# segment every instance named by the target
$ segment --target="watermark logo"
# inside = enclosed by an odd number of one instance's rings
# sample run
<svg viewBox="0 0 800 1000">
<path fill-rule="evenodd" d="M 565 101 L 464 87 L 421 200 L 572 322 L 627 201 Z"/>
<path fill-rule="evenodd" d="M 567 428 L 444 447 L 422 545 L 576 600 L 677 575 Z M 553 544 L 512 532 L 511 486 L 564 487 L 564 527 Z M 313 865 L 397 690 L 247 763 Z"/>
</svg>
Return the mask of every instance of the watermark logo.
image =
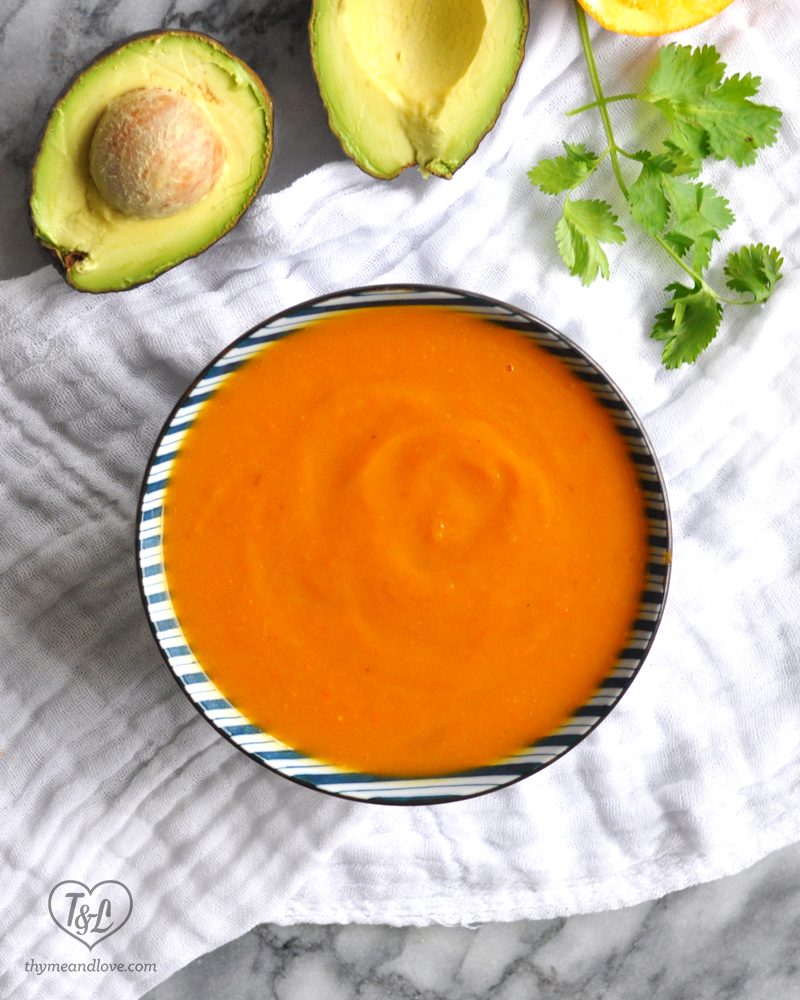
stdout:
<svg viewBox="0 0 800 1000">
<path fill-rule="evenodd" d="M 48 902 L 50 915 L 60 929 L 85 945 L 89 950 L 119 930 L 129 919 L 133 906 L 132 894 L 123 883 L 113 880 L 100 881 L 92 889 L 80 882 L 69 880 L 58 883 L 51 891 Z"/>
</svg>

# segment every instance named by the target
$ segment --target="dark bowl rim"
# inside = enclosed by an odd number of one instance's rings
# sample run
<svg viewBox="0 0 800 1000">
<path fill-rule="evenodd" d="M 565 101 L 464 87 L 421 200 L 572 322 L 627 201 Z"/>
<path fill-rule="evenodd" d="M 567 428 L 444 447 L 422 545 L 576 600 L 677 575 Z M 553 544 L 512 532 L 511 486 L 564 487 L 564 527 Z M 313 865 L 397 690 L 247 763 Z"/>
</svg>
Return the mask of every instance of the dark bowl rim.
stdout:
<svg viewBox="0 0 800 1000">
<path fill-rule="evenodd" d="M 502 791 L 542 772 L 583 742 L 614 710 L 638 675 L 650 651 L 662 621 L 670 584 L 673 540 L 671 512 L 664 477 L 651 441 L 639 416 L 624 393 L 601 365 L 569 337 L 538 317 L 514 305 L 484 294 L 440 285 L 396 282 L 341 289 L 308 299 L 273 314 L 234 338 L 207 363 L 182 393 L 163 422 L 147 460 L 139 491 L 135 517 L 135 546 L 137 581 L 146 619 L 159 653 L 176 685 L 198 714 L 240 753 L 273 773 L 307 790 L 363 805 L 413 807 L 459 803 Z M 494 787 L 459 796 L 426 797 L 424 801 L 405 801 L 401 799 L 367 799 L 317 786 L 283 771 L 244 749 L 194 701 L 173 669 L 162 647 L 149 611 L 140 556 L 140 539 L 143 507 L 149 474 L 158 450 L 175 416 L 197 385 L 226 354 L 257 331 L 277 321 L 329 301 L 372 292 L 381 293 L 427 292 L 449 294 L 503 308 L 542 328 L 575 352 L 603 378 L 624 405 L 648 451 L 664 505 L 665 549 L 663 592 L 658 612 L 650 627 L 649 638 L 641 650 L 638 662 L 622 691 L 602 715 L 561 753 L 531 771 Z M 364 303 L 370 305 L 380 308 L 380 303 Z"/>
</svg>

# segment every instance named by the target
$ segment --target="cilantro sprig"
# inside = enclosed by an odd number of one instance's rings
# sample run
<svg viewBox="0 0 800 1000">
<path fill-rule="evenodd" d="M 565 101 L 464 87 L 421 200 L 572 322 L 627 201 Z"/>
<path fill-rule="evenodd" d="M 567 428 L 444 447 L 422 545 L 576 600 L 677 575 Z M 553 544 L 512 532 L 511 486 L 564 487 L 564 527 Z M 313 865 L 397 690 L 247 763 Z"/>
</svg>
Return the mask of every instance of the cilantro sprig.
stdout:
<svg viewBox="0 0 800 1000">
<path fill-rule="evenodd" d="M 730 252 L 724 267 L 728 288 L 745 296 L 734 300 L 718 293 L 704 278 L 721 235 L 735 220 L 727 199 L 698 179 L 705 159 L 731 159 L 739 168 L 754 163 L 759 149 L 775 144 L 781 119 L 780 109 L 754 102 L 761 80 L 749 74 L 725 77 L 726 67 L 713 45 L 694 49 L 672 43 L 661 49 L 657 65 L 643 92 L 606 97 L 599 79 L 584 12 L 574 0 L 583 49 L 596 100 L 568 114 L 573 115 L 597 108 L 601 116 L 608 144 L 600 155 L 580 144 L 563 143 L 564 154 L 540 161 L 527 175 L 546 195 L 566 195 L 555 235 L 560 255 L 572 274 L 588 286 L 599 276 L 609 279 L 609 261 L 602 244 L 624 244 L 626 237 L 609 202 L 574 198 L 573 192 L 591 178 L 604 160 L 608 159 L 633 221 L 641 226 L 692 281 L 688 285 L 675 280 L 667 283 L 668 302 L 655 319 L 650 336 L 663 342 L 662 361 L 668 369 L 694 361 L 717 335 L 725 304 L 750 305 L 766 302 L 781 277 L 782 258 L 779 251 L 761 243 Z M 608 110 L 609 103 L 628 100 L 646 102 L 662 114 L 670 130 L 659 149 L 628 151 L 616 142 Z M 630 184 L 623 175 L 621 157 L 637 169 Z"/>
</svg>

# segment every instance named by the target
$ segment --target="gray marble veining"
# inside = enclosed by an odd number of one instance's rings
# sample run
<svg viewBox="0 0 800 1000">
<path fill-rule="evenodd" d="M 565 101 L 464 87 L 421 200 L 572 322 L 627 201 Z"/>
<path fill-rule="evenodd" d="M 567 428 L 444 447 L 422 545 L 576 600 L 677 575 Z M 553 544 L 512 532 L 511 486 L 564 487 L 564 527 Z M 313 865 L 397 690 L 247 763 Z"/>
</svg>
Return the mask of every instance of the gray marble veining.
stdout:
<svg viewBox="0 0 800 1000">
<path fill-rule="evenodd" d="M 800 844 L 774 853 L 742 873 L 626 909 L 561 919 L 488 924 L 477 928 L 456 927 L 394 928 L 383 926 L 264 926 L 197 960 L 145 995 L 142 1000 L 379 1000 L 647 1000 L 795 1000 L 800 996 Z"/>
</svg>

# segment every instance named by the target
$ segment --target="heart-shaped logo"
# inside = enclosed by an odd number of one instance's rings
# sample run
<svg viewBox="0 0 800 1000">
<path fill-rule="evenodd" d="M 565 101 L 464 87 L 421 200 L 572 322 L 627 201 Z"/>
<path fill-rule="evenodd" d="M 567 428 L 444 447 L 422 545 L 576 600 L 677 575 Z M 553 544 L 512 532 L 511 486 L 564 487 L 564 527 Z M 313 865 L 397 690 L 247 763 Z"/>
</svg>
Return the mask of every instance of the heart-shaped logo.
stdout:
<svg viewBox="0 0 800 1000">
<path fill-rule="evenodd" d="M 48 902 L 50 914 L 56 924 L 66 933 L 87 946 L 90 951 L 94 946 L 118 931 L 129 919 L 133 906 L 132 894 L 123 883 L 113 880 L 100 881 L 92 889 L 78 881 L 69 880 L 58 883 L 51 891 Z"/>
</svg>

